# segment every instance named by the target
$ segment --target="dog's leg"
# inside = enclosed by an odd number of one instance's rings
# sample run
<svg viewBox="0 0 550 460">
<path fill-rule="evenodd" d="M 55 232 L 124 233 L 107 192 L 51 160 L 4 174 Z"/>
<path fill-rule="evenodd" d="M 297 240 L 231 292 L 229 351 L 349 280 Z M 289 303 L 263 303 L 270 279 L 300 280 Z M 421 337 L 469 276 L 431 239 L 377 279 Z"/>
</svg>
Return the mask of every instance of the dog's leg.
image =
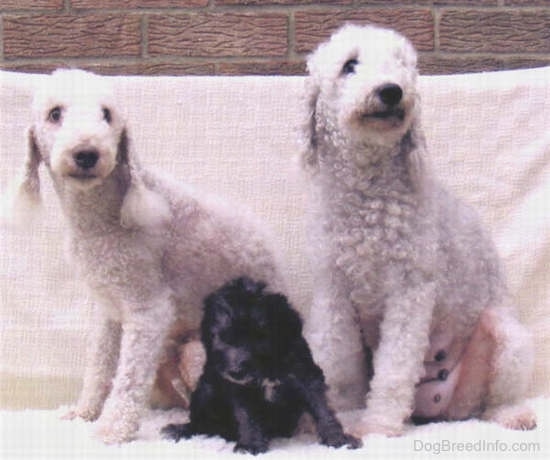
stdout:
<svg viewBox="0 0 550 460">
<path fill-rule="evenodd" d="M 488 333 L 492 335 L 495 346 L 495 351 L 491 363 L 491 369 L 486 409 L 482 415 L 482 419 L 494 421 L 507 428 L 519 430 L 529 430 L 536 427 L 536 417 L 534 411 L 520 400 L 526 396 L 531 379 L 534 362 L 534 354 L 532 337 L 524 327 L 512 316 L 510 312 L 504 309 L 489 309 L 484 312 L 481 320 Z"/>
<path fill-rule="evenodd" d="M 101 412 L 104 403 L 111 389 L 111 384 L 116 368 L 119 356 L 121 329 L 120 324 L 109 319 L 100 317 L 97 322 L 97 326 L 92 330 L 88 339 L 86 363 L 83 388 L 76 406 L 67 413 L 64 418 L 71 419 L 77 417 L 90 421 L 97 419 Z M 97 314 L 102 314 L 97 307 Z"/>
<path fill-rule="evenodd" d="M 300 395 L 306 406 L 308 411 L 313 417 L 315 421 L 319 438 L 323 444 L 333 447 L 338 447 L 347 446 L 350 448 L 357 448 L 362 446 L 362 441 L 344 432 L 342 425 L 329 405 L 326 396 L 326 386 L 322 376 L 322 372 L 319 368 L 319 375 L 312 375 L 300 380 L 296 379 L 293 382 L 293 386 Z"/>
<path fill-rule="evenodd" d="M 355 433 L 358 437 L 370 433 L 378 433 L 396 437 L 402 433 L 404 420 L 411 415 L 414 400 L 415 386 L 423 374 L 423 359 L 429 345 L 429 331 L 435 299 L 435 285 L 429 281 L 412 287 L 398 289 L 394 295 L 386 299 L 384 317 L 380 327 L 380 343 L 374 354 L 374 375 L 367 400 L 367 410 Z"/>
<path fill-rule="evenodd" d="M 323 370 L 328 387 L 328 398 L 332 407 L 336 410 L 346 410 L 364 407 L 364 401 L 368 386 L 368 374 L 364 346 L 361 335 L 359 320 L 351 303 L 348 299 L 350 295 L 342 288 L 343 284 L 336 281 L 329 286 L 320 282 L 305 327 L 305 334 L 311 349 L 315 361 Z"/>
<path fill-rule="evenodd" d="M 237 390 L 232 401 L 234 413 L 238 428 L 238 438 L 234 450 L 236 452 L 250 453 L 254 455 L 268 451 L 269 440 L 262 431 L 261 425 L 254 420 L 254 417 L 246 403 L 240 400 L 240 398 Z"/>
<path fill-rule="evenodd" d="M 169 293 L 136 308 L 126 305 L 129 310 L 127 320 L 123 323 L 120 355 L 119 362 L 111 393 L 105 403 L 103 411 L 98 421 L 98 434 L 107 443 L 121 443 L 133 439 L 138 431 L 140 419 L 147 405 L 155 378 L 166 337 L 174 319 L 174 310 L 169 298 Z"/>
</svg>

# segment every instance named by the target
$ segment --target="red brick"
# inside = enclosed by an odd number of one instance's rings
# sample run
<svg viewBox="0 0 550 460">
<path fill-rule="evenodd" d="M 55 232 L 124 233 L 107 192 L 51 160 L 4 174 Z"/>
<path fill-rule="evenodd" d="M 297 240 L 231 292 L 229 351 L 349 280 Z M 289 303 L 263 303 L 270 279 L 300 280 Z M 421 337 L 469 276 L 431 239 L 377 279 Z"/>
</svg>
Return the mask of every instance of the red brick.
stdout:
<svg viewBox="0 0 550 460">
<path fill-rule="evenodd" d="M 94 15 L 88 16 L 58 15 L 37 15 L 33 16 L 5 16 L 3 25 L 4 39 L 4 59 L 24 58 L 69 57 L 139 56 L 141 50 L 140 41 L 140 17 L 133 15 Z"/>
<path fill-rule="evenodd" d="M 358 3 L 362 5 L 373 5 L 378 6 L 382 5 L 386 6 L 390 5 L 395 6 L 413 5 L 424 4 L 432 4 L 434 0 L 359 0 Z"/>
<path fill-rule="evenodd" d="M 440 47 L 441 51 L 464 52 L 526 53 L 550 53 L 550 9 L 541 9 L 537 11 L 530 10 L 504 11 L 478 10 L 454 10 L 444 11 L 440 21 Z"/>
<path fill-rule="evenodd" d="M 504 0 L 504 4 L 507 6 L 549 6 L 549 0 Z"/>
<path fill-rule="evenodd" d="M 84 66 L 85 68 L 94 72 L 106 75 L 211 75 L 215 73 L 215 63 L 177 63 L 165 61 L 163 62 L 145 60 L 137 61 L 138 62 L 120 62 L 116 64 L 110 63 L 95 63 Z"/>
<path fill-rule="evenodd" d="M 77 63 L 70 60 L 58 60 L 50 62 L 43 62 L 37 61 L 22 63 L 8 62 L 10 63 L 0 63 L 0 69 L 5 70 L 30 73 L 49 73 L 58 68 L 78 68 L 87 70 L 104 75 L 212 75 L 216 73 L 216 66 L 215 62 L 187 63 L 161 62 L 152 62 L 147 60 L 135 61 L 126 61 L 122 60 L 117 63 L 109 62 L 103 63 L 100 61 L 82 62 L 80 59 Z"/>
<path fill-rule="evenodd" d="M 58 10 L 64 8 L 64 0 L 2 0 L 0 4 L 0 11 L 11 10 L 47 10 L 45 9 Z"/>
<path fill-rule="evenodd" d="M 434 3 L 435 5 L 452 6 L 464 5 L 465 6 L 498 6 L 498 0 L 435 0 Z"/>
<path fill-rule="evenodd" d="M 421 54 L 419 60 L 419 69 L 421 74 L 455 74 L 486 71 L 495 71 L 525 68 L 540 67 L 550 65 L 550 58 L 536 58 L 517 56 L 496 57 L 488 55 L 474 55 L 448 56 L 423 55 Z"/>
<path fill-rule="evenodd" d="M 177 8 L 204 7 L 208 5 L 208 0 L 72 0 L 71 3 L 72 7 L 76 9 L 125 9 L 148 8 Z"/>
<path fill-rule="evenodd" d="M 295 51 L 302 53 L 311 51 L 316 48 L 318 44 L 324 41 L 338 28 L 347 22 L 362 24 L 374 24 L 394 28 L 407 36 L 419 50 L 429 51 L 434 49 L 434 22 L 432 12 L 428 9 L 412 9 L 408 8 L 398 9 L 387 8 L 389 9 L 356 9 L 348 11 L 312 11 L 296 13 L 295 24 Z"/>
<path fill-rule="evenodd" d="M 296 5 L 304 5 L 324 3 L 329 3 L 335 5 L 340 5 L 351 4 L 353 0 L 216 0 L 216 5 L 238 5 L 242 6 L 253 5 L 287 5 L 291 6 Z"/>
<path fill-rule="evenodd" d="M 224 14 L 203 14 L 151 15 L 149 19 L 148 51 L 151 56 L 167 55 L 213 57 L 229 57 L 284 56 L 288 48 L 287 39 L 288 19 L 286 15 L 277 13 L 255 14 L 242 14 L 226 13 Z"/>
<path fill-rule="evenodd" d="M 256 62 L 252 61 L 246 62 L 223 62 L 218 64 L 218 74 L 223 75 L 304 75 L 306 70 L 304 61 L 285 61 L 280 62 L 276 61 L 264 62 Z"/>
</svg>

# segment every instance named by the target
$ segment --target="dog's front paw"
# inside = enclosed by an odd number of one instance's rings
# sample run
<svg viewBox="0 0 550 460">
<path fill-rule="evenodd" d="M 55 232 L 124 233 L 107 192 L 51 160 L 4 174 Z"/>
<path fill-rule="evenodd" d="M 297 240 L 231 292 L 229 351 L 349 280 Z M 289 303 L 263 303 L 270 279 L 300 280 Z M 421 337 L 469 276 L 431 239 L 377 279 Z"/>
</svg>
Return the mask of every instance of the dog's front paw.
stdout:
<svg viewBox="0 0 550 460">
<path fill-rule="evenodd" d="M 362 447 L 362 440 L 346 433 L 342 432 L 334 433 L 334 435 L 325 437 L 321 440 L 322 444 L 332 447 L 337 448 L 343 447 L 345 446 L 350 449 L 356 449 Z"/>
<path fill-rule="evenodd" d="M 253 442 L 245 442 L 241 441 L 237 442 L 234 448 L 234 452 L 239 453 L 249 453 L 253 455 L 258 455 L 258 454 L 267 452 L 268 448 L 268 442 L 264 440 L 258 440 Z"/>
<path fill-rule="evenodd" d="M 505 406 L 489 409 L 482 416 L 483 419 L 497 423 L 506 428 L 516 430 L 531 430 L 537 428 L 537 422 L 536 415 L 532 409 L 526 405 L 514 405 L 510 406 Z"/>
<path fill-rule="evenodd" d="M 372 434 L 380 434 L 389 437 L 393 437 L 402 436 L 404 429 L 403 422 L 393 423 L 387 420 L 383 417 L 378 417 L 366 414 L 368 415 L 363 417 L 357 426 L 352 430 L 353 434 L 359 438 L 362 438 L 367 435 Z"/>
<path fill-rule="evenodd" d="M 61 418 L 63 420 L 72 420 L 77 418 L 81 418 L 86 421 L 94 421 L 98 418 L 100 414 L 100 410 L 92 408 L 86 407 L 75 406 L 75 407 L 69 409 L 69 411 L 62 415 Z"/>
<path fill-rule="evenodd" d="M 190 423 L 184 424 L 171 424 L 167 425 L 161 429 L 161 434 L 163 438 L 171 440 L 177 442 L 183 438 L 188 439 L 193 435 Z"/>
<path fill-rule="evenodd" d="M 98 420 L 95 432 L 97 437 L 101 439 L 106 444 L 120 444 L 134 440 L 137 434 L 139 427 L 139 423 L 128 419 L 122 415 L 120 415 L 116 418 L 104 418 L 103 416 Z"/>
</svg>

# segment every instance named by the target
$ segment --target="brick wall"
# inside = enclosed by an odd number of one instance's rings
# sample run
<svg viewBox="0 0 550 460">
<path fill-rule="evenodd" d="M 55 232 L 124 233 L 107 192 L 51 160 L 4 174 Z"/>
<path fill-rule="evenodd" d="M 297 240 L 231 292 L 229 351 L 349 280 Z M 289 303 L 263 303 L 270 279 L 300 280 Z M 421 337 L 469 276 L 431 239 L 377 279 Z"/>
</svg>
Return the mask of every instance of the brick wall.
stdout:
<svg viewBox="0 0 550 460">
<path fill-rule="evenodd" d="M 82 67 L 108 74 L 304 74 L 304 57 L 344 21 L 371 22 L 396 28 L 408 36 L 420 51 L 420 68 L 423 73 L 450 73 L 550 65 L 550 0 L 389 0 L 319 0 L 0 0 L 0 68 L 23 71 L 48 71 L 61 65 Z"/>
</svg>

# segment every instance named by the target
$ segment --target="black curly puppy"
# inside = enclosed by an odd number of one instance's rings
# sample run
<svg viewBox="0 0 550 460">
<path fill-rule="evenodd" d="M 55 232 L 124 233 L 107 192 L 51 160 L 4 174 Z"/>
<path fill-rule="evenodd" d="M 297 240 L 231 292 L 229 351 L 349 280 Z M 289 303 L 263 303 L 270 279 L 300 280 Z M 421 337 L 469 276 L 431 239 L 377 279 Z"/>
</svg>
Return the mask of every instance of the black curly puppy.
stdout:
<svg viewBox="0 0 550 460">
<path fill-rule="evenodd" d="M 267 451 L 269 442 L 273 437 L 291 437 L 302 414 L 307 411 L 313 416 L 321 443 L 336 447 L 347 445 L 350 449 L 360 447 L 361 441 L 344 433 L 341 425 L 328 405 L 325 394 L 326 388 L 322 371 L 313 361 L 309 347 L 302 335 L 302 321 L 283 295 L 263 292 L 265 285 L 246 278 L 240 278 L 227 284 L 206 298 L 204 315 L 201 327 L 202 340 L 206 350 L 207 358 L 203 374 L 191 399 L 189 424 L 170 424 L 162 429 L 163 435 L 176 441 L 197 434 L 218 435 L 230 441 L 236 441 L 235 450 L 256 454 Z"/>
</svg>

